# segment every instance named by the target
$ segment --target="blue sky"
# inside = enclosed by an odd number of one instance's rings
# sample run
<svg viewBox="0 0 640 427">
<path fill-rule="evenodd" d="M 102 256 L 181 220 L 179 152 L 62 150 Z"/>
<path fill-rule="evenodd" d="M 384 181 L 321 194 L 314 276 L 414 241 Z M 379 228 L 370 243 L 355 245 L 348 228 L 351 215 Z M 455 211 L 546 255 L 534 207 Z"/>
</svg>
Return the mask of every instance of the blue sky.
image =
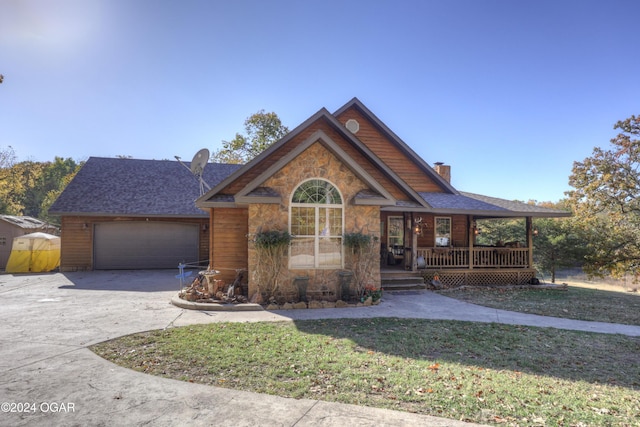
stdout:
<svg viewBox="0 0 640 427">
<path fill-rule="evenodd" d="M 332 112 L 356 96 L 429 164 L 439 161 L 452 165 L 452 184 L 460 190 L 517 200 L 557 201 L 564 197 L 573 162 L 585 159 L 596 146 L 608 147 L 615 122 L 640 113 L 640 60 L 637 31 L 640 2 L 633 0 L 555 0 L 525 1 L 507 0 L 217 1 L 173 0 L 1 0 L 0 5 L 0 73 L 6 77 L 0 88 L 0 148 L 13 147 L 19 160 L 49 161 L 58 156 L 84 160 L 91 156 L 172 159 L 177 155 L 188 160 L 201 148 L 216 149 L 242 131 L 245 118 L 262 109 L 275 112 L 291 130 L 324 106 Z"/>
</svg>

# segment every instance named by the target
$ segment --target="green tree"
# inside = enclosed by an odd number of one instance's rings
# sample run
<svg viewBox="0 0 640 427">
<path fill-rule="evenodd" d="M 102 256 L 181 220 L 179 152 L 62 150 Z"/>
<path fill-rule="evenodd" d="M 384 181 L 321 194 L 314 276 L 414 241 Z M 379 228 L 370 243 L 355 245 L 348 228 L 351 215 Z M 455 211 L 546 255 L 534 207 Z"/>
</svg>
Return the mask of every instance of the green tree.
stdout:
<svg viewBox="0 0 640 427">
<path fill-rule="evenodd" d="M 574 218 L 544 218 L 535 220 L 534 226 L 537 231 L 537 235 L 533 237 L 534 253 L 534 264 L 539 271 L 550 274 L 552 283 L 555 283 L 557 270 L 562 268 L 571 267 L 581 267 L 588 250 L 588 240 L 582 232 L 580 227 L 576 226 Z"/>
<path fill-rule="evenodd" d="M 515 218 L 513 219 L 495 219 L 477 220 L 477 226 L 480 232 L 476 239 L 476 244 L 481 245 L 496 245 L 500 243 L 518 241 L 524 243 L 526 240 L 526 228 L 524 218 Z"/>
<path fill-rule="evenodd" d="M 266 113 L 262 109 L 245 120 L 244 124 L 245 130 L 245 134 L 236 133 L 235 137 L 230 141 L 223 141 L 223 147 L 212 154 L 211 159 L 214 162 L 223 163 L 242 164 L 248 162 L 259 154 L 272 144 L 286 135 L 290 131 L 287 127 L 283 125 L 276 113 Z"/>
<path fill-rule="evenodd" d="M 0 213 L 14 215 L 26 215 L 48 220 L 47 210 L 51 203 L 64 188 L 78 169 L 79 165 L 72 158 L 64 159 L 57 156 L 53 162 L 42 162 L 26 161 L 15 163 L 16 157 L 12 147 L 0 150 Z"/>
<path fill-rule="evenodd" d="M 621 277 L 628 273 L 636 275 L 640 275 L 640 142 L 637 138 L 640 134 L 640 116 L 632 116 L 625 120 L 617 122 L 613 127 L 621 132 L 611 140 L 611 147 L 607 150 L 598 147 L 594 148 L 592 155 L 581 162 L 574 162 L 569 182 L 574 189 L 567 194 L 583 231 L 591 236 L 589 243 L 589 252 L 586 256 L 585 270 L 592 275 Z"/>
<path fill-rule="evenodd" d="M 20 209 L 14 206 L 12 195 L 12 169 L 15 163 L 16 157 L 14 149 L 10 146 L 4 148 L 0 148 L 0 214 L 15 214 Z"/>
<path fill-rule="evenodd" d="M 540 271 L 551 275 L 551 281 L 555 283 L 556 272 L 559 268 L 582 266 L 588 249 L 588 240 L 581 228 L 576 225 L 574 218 L 542 218 L 534 220 L 534 227 L 537 231 L 537 235 L 533 239 L 534 266 Z M 526 241 L 526 223 L 524 218 L 514 218 L 512 219 L 494 219 L 478 220 L 477 224 L 481 232 L 476 238 L 476 244 L 487 245 L 516 241 L 524 244 Z M 538 203 L 531 200 L 527 203 L 554 209 L 570 210 L 567 200 L 562 200 L 556 203 L 546 202 Z"/>
<path fill-rule="evenodd" d="M 16 157 L 15 152 L 11 145 L 4 148 L 0 148 L 0 169 L 10 168 L 15 163 Z"/>
<path fill-rule="evenodd" d="M 48 213 L 49 208 L 68 184 L 72 180 L 83 164 L 83 162 L 78 163 L 70 158 L 65 159 L 60 157 L 55 157 L 54 162 L 47 164 L 44 169 L 41 184 L 39 199 L 40 204 L 38 218 L 49 221 L 58 219 L 50 217 Z"/>
<path fill-rule="evenodd" d="M 19 214 L 28 216 L 39 217 L 40 206 L 43 195 L 41 191 L 42 183 L 42 175 L 46 164 L 32 161 L 24 161 L 16 164 L 13 168 L 13 176 L 14 180 L 13 185 L 14 191 L 13 195 L 16 202 L 21 208 Z"/>
</svg>

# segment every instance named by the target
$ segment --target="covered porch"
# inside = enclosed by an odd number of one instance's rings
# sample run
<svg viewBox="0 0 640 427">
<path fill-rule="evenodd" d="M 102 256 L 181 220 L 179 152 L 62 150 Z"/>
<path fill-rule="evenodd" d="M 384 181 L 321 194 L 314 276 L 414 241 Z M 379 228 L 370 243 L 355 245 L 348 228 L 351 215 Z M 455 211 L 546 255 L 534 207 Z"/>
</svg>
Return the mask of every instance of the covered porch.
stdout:
<svg viewBox="0 0 640 427">
<path fill-rule="evenodd" d="M 392 272 L 419 273 L 428 281 L 437 275 L 441 283 L 446 287 L 468 285 L 520 285 L 529 283 L 536 273 L 533 263 L 533 241 L 534 235 L 533 216 L 524 217 L 522 237 L 521 241 L 478 243 L 480 231 L 477 225 L 477 220 L 489 218 L 482 216 L 453 214 L 449 215 L 414 212 L 383 213 L 381 217 L 381 268 L 383 272 Z"/>
<path fill-rule="evenodd" d="M 435 247 L 418 247 L 415 253 L 416 263 L 415 267 L 412 262 L 411 270 L 420 269 L 435 269 L 466 268 L 470 269 L 479 268 L 528 268 L 532 266 L 528 256 L 533 252 L 530 248 L 486 246 L 475 246 L 470 248 L 450 247 L 451 248 Z M 413 254 L 409 256 L 412 258 Z"/>
</svg>

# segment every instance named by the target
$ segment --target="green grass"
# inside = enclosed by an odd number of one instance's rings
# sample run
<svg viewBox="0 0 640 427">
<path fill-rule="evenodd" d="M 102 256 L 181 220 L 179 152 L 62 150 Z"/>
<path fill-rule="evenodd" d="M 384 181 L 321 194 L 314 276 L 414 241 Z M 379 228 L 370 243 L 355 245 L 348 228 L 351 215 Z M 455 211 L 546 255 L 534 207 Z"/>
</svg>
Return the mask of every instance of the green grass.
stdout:
<svg viewBox="0 0 640 427">
<path fill-rule="evenodd" d="M 524 289 L 489 288 L 469 288 L 454 290 L 440 291 L 443 295 L 475 304 L 501 309 L 550 316 L 575 319 L 635 325 L 640 325 L 640 295 L 636 293 L 629 293 L 592 289 L 573 286 L 568 286 L 566 290 Z"/>
<path fill-rule="evenodd" d="M 132 335 L 93 346 L 92 350 L 115 363 L 147 373 L 187 381 L 295 398 L 317 399 L 413 412 L 462 420 L 501 425 L 629 426 L 639 425 L 640 403 L 640 338 L 519 326 L 448 321 L 373 318 L 369 319 L 340 319 L 268 323 L 220 323 L 192 326 Z"/>
</svg>

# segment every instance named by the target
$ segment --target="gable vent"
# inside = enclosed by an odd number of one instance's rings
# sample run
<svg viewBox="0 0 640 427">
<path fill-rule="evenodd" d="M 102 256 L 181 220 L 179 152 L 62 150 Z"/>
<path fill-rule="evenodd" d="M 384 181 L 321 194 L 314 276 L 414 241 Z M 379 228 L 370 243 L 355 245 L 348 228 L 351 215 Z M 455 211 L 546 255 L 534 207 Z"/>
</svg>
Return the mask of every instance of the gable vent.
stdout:
<svg viewBox="0 0 640 427">
<path fill-rule="evenodd" d="M 351 133 L 356 134 L 359 130 L 359 124 L 357 120 L 353 119 L 349 119 L 346 123 L 345 125 L 346 127 Z"/>
</svg>

